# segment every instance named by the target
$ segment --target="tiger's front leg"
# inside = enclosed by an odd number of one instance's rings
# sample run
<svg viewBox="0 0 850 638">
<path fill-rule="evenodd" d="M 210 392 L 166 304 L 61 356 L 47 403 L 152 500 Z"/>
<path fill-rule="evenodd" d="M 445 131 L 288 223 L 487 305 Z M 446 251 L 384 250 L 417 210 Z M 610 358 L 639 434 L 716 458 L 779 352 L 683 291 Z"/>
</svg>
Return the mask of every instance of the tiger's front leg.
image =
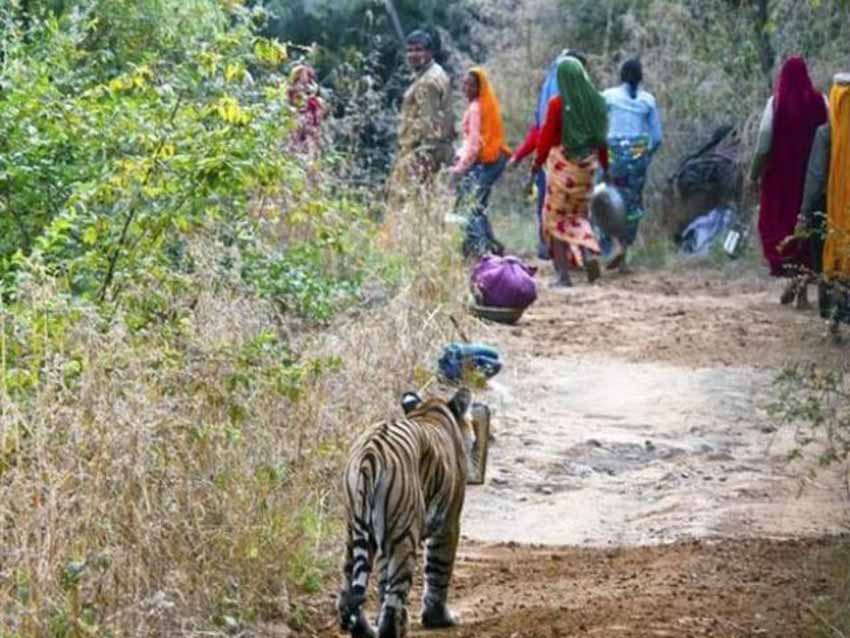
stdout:
<svg viewBox="0 0 850 638">
<path fill-rule="evenodd" d="M 425 565 L 425 590 L 423 598 L 422 623 L 425 628 L 432 629 L 451 627 L 458 624 L 458 619 L 448 608 L 446 603 L 454 565 L 460 534 L 459 514 L 456 521 L 438 530 L 426 540 Z"/>
</svg>

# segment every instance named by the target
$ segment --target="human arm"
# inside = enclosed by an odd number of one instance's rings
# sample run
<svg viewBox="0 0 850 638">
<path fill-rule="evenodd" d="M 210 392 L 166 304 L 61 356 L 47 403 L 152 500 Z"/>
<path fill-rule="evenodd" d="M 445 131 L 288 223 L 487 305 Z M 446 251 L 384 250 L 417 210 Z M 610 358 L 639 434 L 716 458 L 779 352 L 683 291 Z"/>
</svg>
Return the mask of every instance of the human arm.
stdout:
<svg viewBox="0 0 850 638">
<path fill-rule="evenodd" d="M 654 100 L 653 101 L 647 116 L 650 139 L 650 153 L 655 153 L 661 145 L 662 139 L 662 126 L 658 107 Z"/>
<path fill-rule="evenodd" d="M 753 182 L 760 178 L 769 155 L 772 144 L 773 128 L 773 98 L 770 98 L 767 103 L 763 112 L 759 127 L 756 149 L 750 172 L 750 178 Z"/>
<path fill-rule="evenodd" d="M 826 124 L 818 128 L 814 139 L 807 166 L 801 210 L 797 226 L 810 225 L 813 214 L 816 210 L 818 204 L 824 197 L 828 181 L 831 143 L 830 126 Z"/>
<path fill-rule="evenodd" d="M 509 161 L 512 164 L 520 163 L 528 156 L 535 152 L 539 135 L 539 129 L 536 124 L 532 124 L 528 130 L 525 138 L 519 147 L 515 151 Z"/>
<path fill-rule="evenodd" d="M 535 172 L 541 168 L 547 160 L 550 152 L 553 147 L 561 143 L 562 133 L 562 115 L 563 103 L 560 97 L 556 97 L 551 99 L 547 108 L 547 112 L 545 120 L 538 136 L 536 151 L 536 155 L 533 166 L 532 171 Z"/>
<path fill-rule="evenodd" d="M 609 168 L 609 156 L 607 143 L 606 145 L 600 146 L 597 150 L 597 156 L 600 166 L 605 174 L 607 175 Z"/>
<path fill-rule="evenodd" d="M 451 168 L 451 172 L 455 174 L 461 174 L 466 172 L 475 162 L 482 148 L 480 103 L 476 100 L 469 105 L 464 117 L 464 140 L 455 163 Z"/>
</svg>

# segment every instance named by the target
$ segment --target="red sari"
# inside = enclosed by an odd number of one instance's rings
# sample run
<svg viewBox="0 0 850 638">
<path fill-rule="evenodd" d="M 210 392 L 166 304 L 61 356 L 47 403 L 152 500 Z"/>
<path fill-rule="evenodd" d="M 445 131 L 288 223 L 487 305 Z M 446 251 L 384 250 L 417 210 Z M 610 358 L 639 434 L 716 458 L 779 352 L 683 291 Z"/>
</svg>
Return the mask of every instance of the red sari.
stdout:
<svg viewBox="0 0 850 638">
<path fill-rule="evenodd" d="M 772 276 L 788 276 L 811 267 L 809 247 L 805 241 L 797 240 L 790 242 L 780 251 L 779 247 L 782 241 L 793 234 L 801 208 L 806 169 L 811 148 L 817 128 L 827 121 L 827 111 L 823 96 L 814 89 L 804 60 L 800 57 L 791 57 L 784 63 L 777 80 L 773 97 L 773 123 L 772 142 L 762 181 L 758 229 L 762 242 L 764 255 L 769 264 Z"/>
</svg>

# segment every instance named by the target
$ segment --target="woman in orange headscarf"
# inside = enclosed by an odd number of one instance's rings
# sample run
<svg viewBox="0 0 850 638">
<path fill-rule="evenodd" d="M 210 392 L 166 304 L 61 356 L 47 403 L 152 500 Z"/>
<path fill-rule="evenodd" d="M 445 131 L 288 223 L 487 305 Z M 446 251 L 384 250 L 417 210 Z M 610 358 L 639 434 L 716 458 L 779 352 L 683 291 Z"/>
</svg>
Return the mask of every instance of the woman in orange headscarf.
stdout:
<svg viewBox="0 0 850 638">
<path fill-rule="evenodd" d="M 467 237 L 464 248 L 465 252 L 483 253 L 489 251 L 500 253 L 503 249 L 493 236 L 486 215 L 491 189 L 504 171 L 511 152 L 505 141 L 504 128 L 501 115 L 500 106 L 484 69 L 477 67 L 470 70 L 464 81 L 464 91 L 469 101 L 462 123 L 463 143 L 456 156 L 455 162 L 451 169 L 452 174 L 461 179 L 459 190 L 461 198 L 465 199 L 474 193 L 472 214 L 467 227 Z"/>
</svg>

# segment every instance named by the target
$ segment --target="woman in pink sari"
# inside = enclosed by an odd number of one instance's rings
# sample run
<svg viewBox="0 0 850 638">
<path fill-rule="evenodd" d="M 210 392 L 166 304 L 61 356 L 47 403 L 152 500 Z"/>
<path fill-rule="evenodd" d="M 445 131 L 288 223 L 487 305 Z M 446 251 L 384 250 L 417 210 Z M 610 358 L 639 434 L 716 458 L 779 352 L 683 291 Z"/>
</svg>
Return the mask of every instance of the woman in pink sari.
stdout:
<svg viewBox="0 0 850 638">
<path fill-rule="evenodd" d="M 800 57 L 791 57 L 782 65 L 772 97 L 768 101 L 761 120 L 756 153 L 751 170 L 751 178 L 755 184 L 761 179 L 761 195 L 758 228 L 765 258 L 769 264 L 771 275 L 777 277 L 789 277 L 790 281 L 779 300 L 784 304 L 791 303 L 796 297 L 798 308 L 808 306 L 806 291 L 811 268 L 809 246 L 802 239 L 789 239 L 793 234 L 801 208 L 807 163 L 816 130 L 827 120 L 827 106 L 824 98 L 813 86 L 804 60 Z"/>
<path fill-rule="evenodd" d="M 297 113 L 296 125 L 290 140 L 291 145 L 295 151 L 310 154 L 316 154 L 321 148 L 321 125 L 327 110 L 323 100 L 319 95 L 317 75 L 315 70 L 310 64 L 298 64 L 291 70 L 287 92 L 287 97 L 290 105 Z"/>
</svg>

